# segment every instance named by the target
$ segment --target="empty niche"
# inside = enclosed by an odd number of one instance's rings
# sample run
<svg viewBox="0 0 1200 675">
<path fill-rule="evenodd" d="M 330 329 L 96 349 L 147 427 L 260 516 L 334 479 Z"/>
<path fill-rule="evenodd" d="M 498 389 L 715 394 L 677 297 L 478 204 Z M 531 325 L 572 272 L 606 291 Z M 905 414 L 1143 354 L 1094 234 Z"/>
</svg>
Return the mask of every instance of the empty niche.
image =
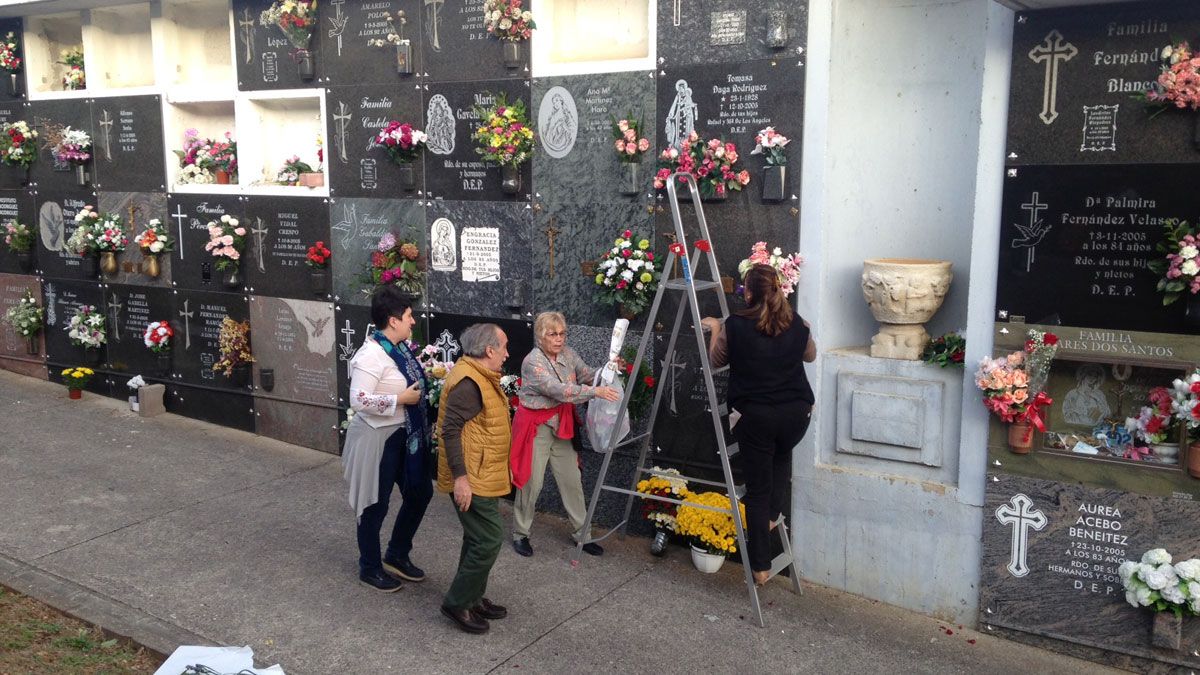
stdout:
<svg viewBox="0 0 1200 675">
<path fill-rule="evenodd" d="M 533 75 L 540 76 L 642 70 L 654 69 L 654 35 L 656 14 L 651 0 L 612 0 L 602 3 L 591 0 L 546 0 L 538 3 L 534 18 L 538 26 L 533 43 Z"/>
<path fill-rule="evenodd" d="M 238 149 L 240 169 L 239 178 L 250 194 L 280 195 L 328 196 L 328 184 L 313 188 L 298 186 L 282 186 L 274 182 L 285 161 L 295 156 L 319 173 L 325 174 L 324 164 L 318 159 L 318 143 L 325 140 L 324 99 L 320 90 L 282 90 L 266 92 L 247 92 L 239 94 L 237 101 Z"/>
<path fill-rule="evenodd" d="M 151 86 L 155 84 L 150 21 L 150 7 L 148 2 L 128 5 L 93 9 L 85 13 L 84 47 L 88 89 L 97 90 L 127 89 L 135 87 Z"/>
<path fill-rule="evenodd" d="M 30 17 L 26 19 L 25 40 L 25 49 L 28 83 L 34 98 L 39 94 L 64 91 L 63 77 L 68 67 L 60 63 L 64 50 L 82 50 L 82 21 L 79 13 L 70 13 Z"/>
<path fill-rule="evenodd" d="M 159 60 L 162 66 L 159 83 L 168 87 L 185 87 L 192 89 L 234 91 L 236 80 L 233 67 L 230 22 L 230 8 L 228 0 L 164 0 L 162 7 L 162 36 Z"/>
</svg>

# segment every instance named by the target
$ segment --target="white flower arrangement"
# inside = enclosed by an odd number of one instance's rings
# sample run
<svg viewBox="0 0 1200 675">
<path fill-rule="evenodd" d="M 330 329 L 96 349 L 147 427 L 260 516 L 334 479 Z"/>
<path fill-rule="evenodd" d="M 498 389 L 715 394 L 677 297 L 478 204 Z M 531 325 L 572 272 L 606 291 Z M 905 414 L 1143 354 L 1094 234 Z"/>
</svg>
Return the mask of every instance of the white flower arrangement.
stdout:
<svg viewBox="0 0 1200 675">
<path fill-rule="evenodd" d="M 9 308 L 6 313 L 6 318 L 16 333 L 25 338 L 33 337 L 42 329 L 44 322 L 44 309 L 39 306 L 31 291 L 27 289 L 24 295 L 17 304 Z"/>
<path fill-rule="evenodd" d="M 1191 559 L 1172 565 L 1172 557 L 1165 549 L 1157 548 L 1146 552 L 1138 563 L 1129 559 L 1120 565 L 1118 572 L 1126 592 L 1126 602 L 1135 607 L 1148 607 L 1158 611 L 1170 611 L 1181 617 L 1185 613 L 1200 615 L 1200 559 Z"/>
<path fill-rule="evenodd" d="M 98 313 L 93 305 L 81 305 L 71 318 L 66 328 L 71 343 L 75 346 L 90 349 L 98 348 L 106 343 L 106 323 L 104 315 Z"/>
<path fill-rule="evenodd" d="M 142 377 L 141 375 L 136 375 L 127 382 L 126 385 L 130 390 L 136 392 L 139 388 L 147 385 L 146 381 Z"/>
</svg>

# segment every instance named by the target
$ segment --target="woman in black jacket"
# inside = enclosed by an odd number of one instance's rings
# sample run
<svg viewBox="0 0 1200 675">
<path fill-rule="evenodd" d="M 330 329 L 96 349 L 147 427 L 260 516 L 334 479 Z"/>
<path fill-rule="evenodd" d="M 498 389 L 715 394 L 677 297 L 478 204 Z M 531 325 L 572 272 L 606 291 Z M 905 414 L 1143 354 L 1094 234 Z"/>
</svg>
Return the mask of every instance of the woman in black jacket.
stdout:
<svg viewBox="0 0 1200 675">
<path fill-rule="evenodd" d="M 787 503 L 790 490 L 792 450 L 802 439 L 808 427 L 814 398 L 803 364 L 816 360 L 816 348 L 809 325 L 791 307 L 782 291 L 778 274 L 770 265 L 759 264 L 748 270 L 744 283 L 744 297 L 749 307 L 731 315 L 724 325 L 717 318 L 705 318 L 701 324 L 710 331 L 709 356 L 713 368 L 730 365 L 727 404 L 742 415 L 732 431 L 741 452 L 747 491 L 743 500 L 746 512 L 749 558 L 755 582 L 761 585 L 767 581 L 771 565 L 769 533 Z"/>
</svg>

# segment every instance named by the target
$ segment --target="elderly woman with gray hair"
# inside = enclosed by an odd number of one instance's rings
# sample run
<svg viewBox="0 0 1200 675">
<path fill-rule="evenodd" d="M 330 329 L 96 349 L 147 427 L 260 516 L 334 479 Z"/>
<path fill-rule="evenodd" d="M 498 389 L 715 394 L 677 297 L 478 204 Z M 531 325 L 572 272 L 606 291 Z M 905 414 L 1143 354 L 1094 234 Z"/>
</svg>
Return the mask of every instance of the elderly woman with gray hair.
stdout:
<svg viewBox="0 0 1200 675">
<path fill-rule="evenodd" d="M 510 458 L 513 484 L 517 489 L 514 505 L 513 548 L 522 557 L 534 554 L 529 539 L 536 502 L 540 493 L 548 463 L 554 477 L 565 509 L 574 529 L 574 540 L 585 542 L 583 550 L 592 555 L 601 555 L 604 549 L 590 541 L 578 456 L 571 441 L 575 433 L 575 405 L 598 397 L 611 402 L 621 397 L 615 388 L 583 384 L 594 380 L 595 369 L 585 364 L 575 351 L 566 346 L 567 330 L 565 318 L 560 312 L 542 312 L 535 318 L 534 331 L 537 346 L 525 358 L 522 364 L 518 408 L 514 419 Z"/>
</svg>

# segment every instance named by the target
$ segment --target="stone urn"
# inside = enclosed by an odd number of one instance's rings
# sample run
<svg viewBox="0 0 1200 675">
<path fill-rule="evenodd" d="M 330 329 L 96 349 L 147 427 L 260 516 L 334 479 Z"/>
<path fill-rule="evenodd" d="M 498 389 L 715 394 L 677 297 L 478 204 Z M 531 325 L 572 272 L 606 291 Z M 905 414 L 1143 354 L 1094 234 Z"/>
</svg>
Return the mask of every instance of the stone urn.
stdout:
<svg viewBox="0 0 1200 675">
<path fill-rule="evenodd" d="M 862 292 L 874 317 L 881 325 L 880 331 L 872 337 L 870 352 L 872 357 L 918 360 L 930 338 L 924 327 L 940 307 L 952 281 L 951 262 L 947 261 L 916 259 L 866 259 L 862 276 Z"/>
</svg>

